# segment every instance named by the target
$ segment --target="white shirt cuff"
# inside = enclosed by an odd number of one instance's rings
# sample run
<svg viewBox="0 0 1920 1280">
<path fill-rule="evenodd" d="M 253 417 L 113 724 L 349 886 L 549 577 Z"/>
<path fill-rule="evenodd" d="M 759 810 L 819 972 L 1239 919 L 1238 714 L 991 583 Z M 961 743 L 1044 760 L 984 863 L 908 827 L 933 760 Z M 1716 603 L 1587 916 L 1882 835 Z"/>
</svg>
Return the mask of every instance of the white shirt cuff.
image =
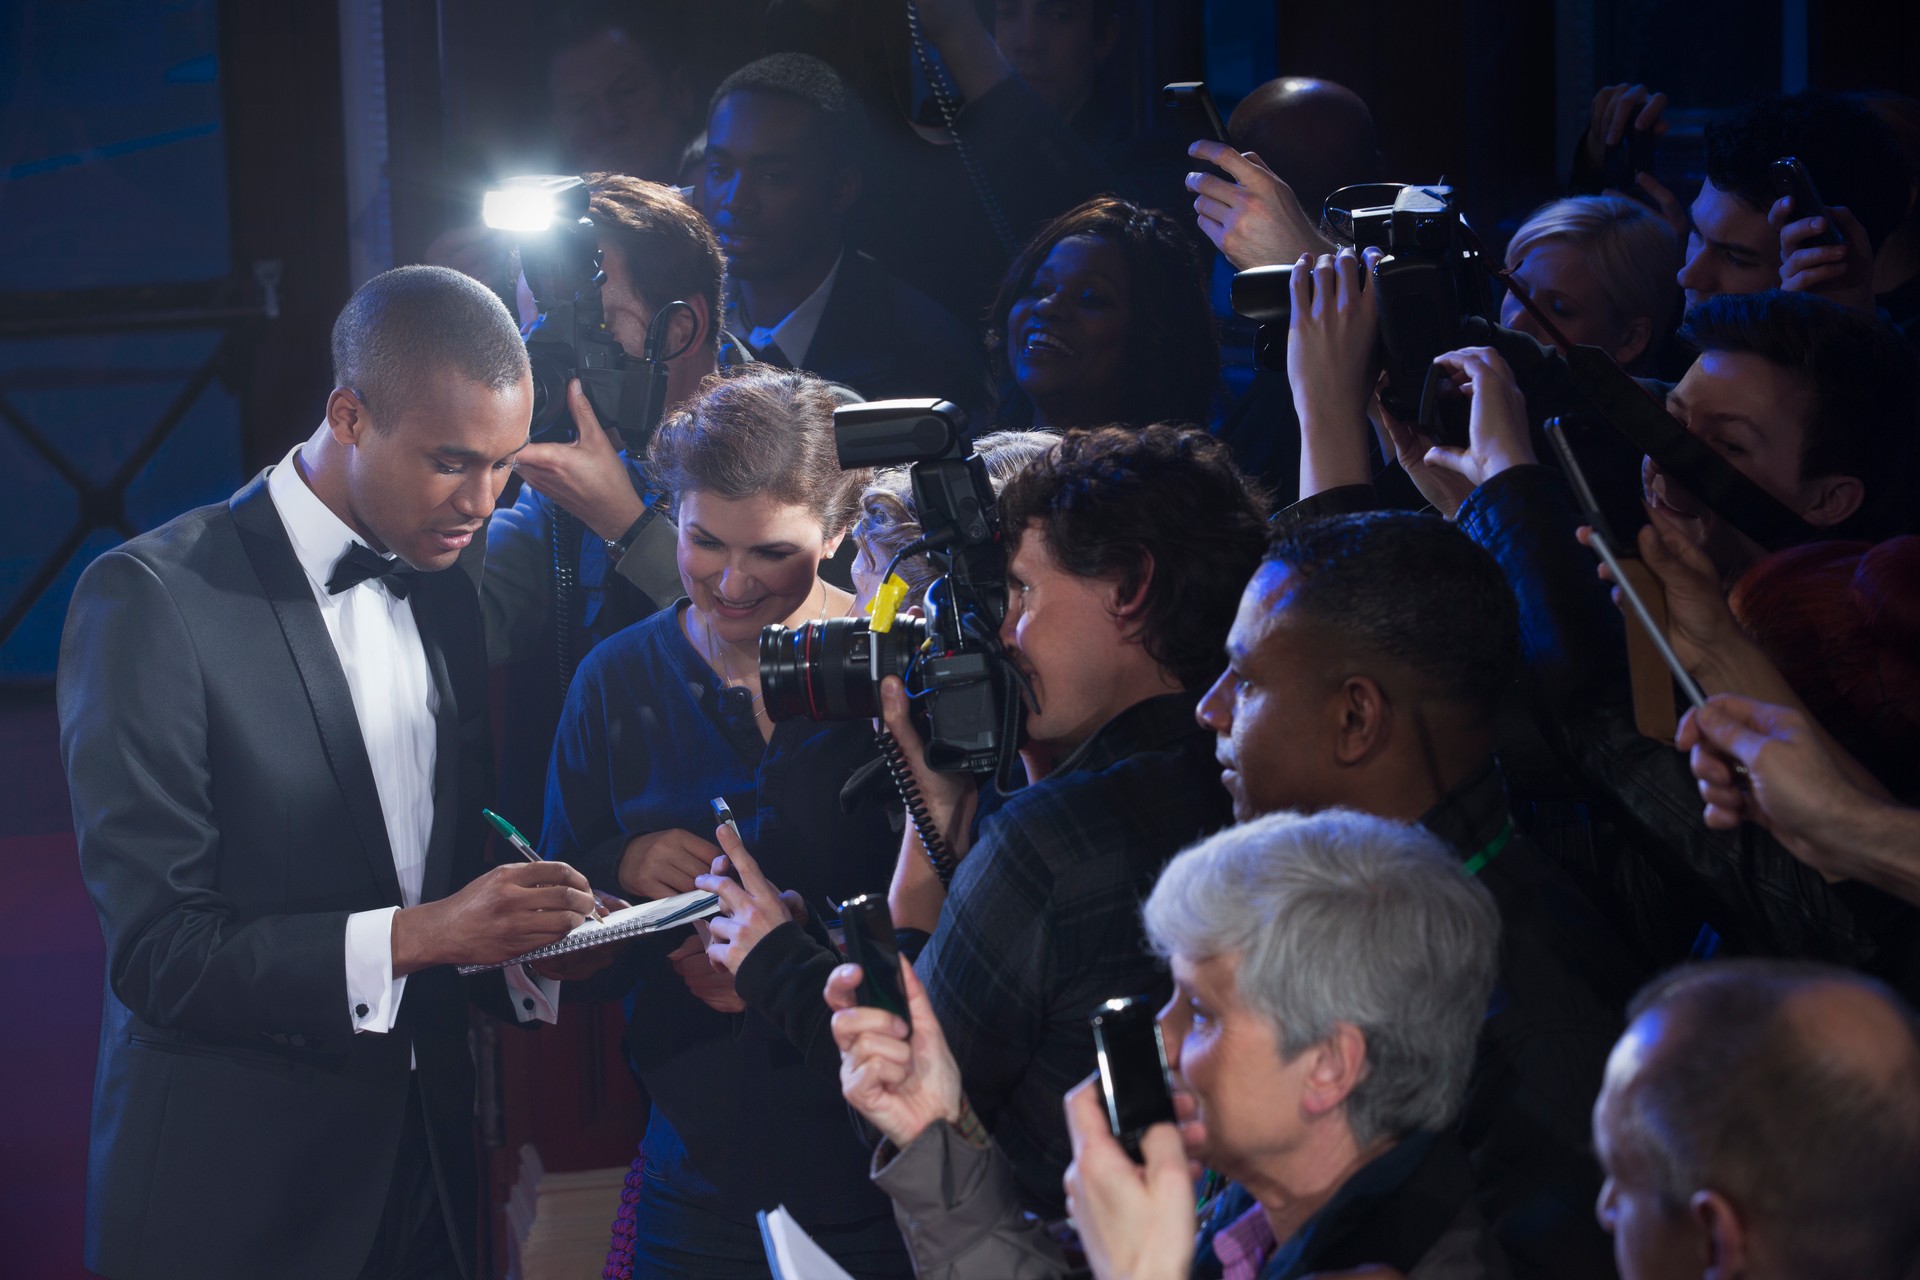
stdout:
<svg viewBox="0 0 1920 1280">
<path fill-rule="evenodd" d="M 391 933 L 393 919 L 399 908 L 391 907 L 354 913 L 348 916 L 345 932 L 345 968 L 349 1012 L 355 1033 L 386 1033 L 391 1031 L 397 1019 L 407 975 L 393 976 Z"/>
<path fill-rule="evenodd" d="M 504 970 L 514 1014 L 522 1022 L 538 1021 L 550 1024 L 556 1022 L 560 985 L 558 980 L 528 975 L 522 965 L 510 964 Z"/>
</svg>

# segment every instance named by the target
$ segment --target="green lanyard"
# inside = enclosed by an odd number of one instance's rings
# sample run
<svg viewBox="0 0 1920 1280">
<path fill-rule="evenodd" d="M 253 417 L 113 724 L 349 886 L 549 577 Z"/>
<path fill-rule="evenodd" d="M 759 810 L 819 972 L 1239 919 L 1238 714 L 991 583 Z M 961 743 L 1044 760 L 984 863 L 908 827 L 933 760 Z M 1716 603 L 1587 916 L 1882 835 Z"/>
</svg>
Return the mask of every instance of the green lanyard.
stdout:
<svg viewBox="0 0 1920 1280">
<path fill-rule="evenodd" d="M 1465 876 L 1474 877 L 1486 866 L 1501 854 L 1511 841 L 1514 831 L 1510 818 L 1491 842 L 1477 852 L 1463 864 L 1462 871 Z"/>
</svg>

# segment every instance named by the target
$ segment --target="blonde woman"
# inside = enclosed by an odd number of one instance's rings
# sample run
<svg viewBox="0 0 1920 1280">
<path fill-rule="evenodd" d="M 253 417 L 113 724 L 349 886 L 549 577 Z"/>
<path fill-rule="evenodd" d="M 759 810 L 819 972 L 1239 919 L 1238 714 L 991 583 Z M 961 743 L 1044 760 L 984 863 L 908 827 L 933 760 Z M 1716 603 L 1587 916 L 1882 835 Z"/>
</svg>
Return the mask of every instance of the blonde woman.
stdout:
<svg viewBox="0 0 1920 1280">
<path fill-rule="evenodd" d="M 1525 291 L 1570 342 L 1602 348 L 1622 366 L 1640 373 L 1674 326 L 1679 296 L 1676 276 L 1682 263 L 1682 247 L 1668 224 L 1655 211 L 1623 196 L 1575 196 L 1543 205 L 1527 218 L 1508 245 L 1505 260 L 1515 286 Z M 1547 342 L 1547 334 L 1514 296 L 1503 300 L 1501 323 Z"/>
</svg>

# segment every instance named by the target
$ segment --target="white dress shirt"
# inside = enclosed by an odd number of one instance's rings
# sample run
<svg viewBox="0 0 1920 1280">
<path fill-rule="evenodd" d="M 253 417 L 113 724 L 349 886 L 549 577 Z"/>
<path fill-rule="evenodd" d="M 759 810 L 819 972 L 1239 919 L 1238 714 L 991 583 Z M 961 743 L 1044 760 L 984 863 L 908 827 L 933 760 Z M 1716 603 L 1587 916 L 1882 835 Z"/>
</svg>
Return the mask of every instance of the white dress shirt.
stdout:
<svg viewBox="0 0 1920 1280">
<path fill-rule="evenodd" d="M 776 343 L 790 365 L 796 369 L 807 369 L 806 358 L 845 256 L 843 249 L 831 269 L 814 291 L 783 318 L 771 326 L 751 328 L 746 338 L 750 347 L 757 352 L 765 349 L 769 343 Z"/>
<path fill-rule="evenodd" d="M 312 491 L 296 467 L 297 445 L 269 474 L 266 486 L 312 589 L 348 686 L 379 798 L 404 907 L 419 905 L 435 809 L 433 780 L 437 751 L 437 695 L 411 605 L 391 594 L 384 581 L 369 579 L 335 595 L 325 588 L 339 557 L 359 538 Z M 391 935 L 396 906 L 350 914 L 344 935 L 347 994 L 355 1032 L 390 1032 L 399 1013 L 407 975 L 393 975 Z M 558 983 L 527 977 L 516 965 L 505 970 L 517 1017 L 554 1022 Z"/>
</svg>

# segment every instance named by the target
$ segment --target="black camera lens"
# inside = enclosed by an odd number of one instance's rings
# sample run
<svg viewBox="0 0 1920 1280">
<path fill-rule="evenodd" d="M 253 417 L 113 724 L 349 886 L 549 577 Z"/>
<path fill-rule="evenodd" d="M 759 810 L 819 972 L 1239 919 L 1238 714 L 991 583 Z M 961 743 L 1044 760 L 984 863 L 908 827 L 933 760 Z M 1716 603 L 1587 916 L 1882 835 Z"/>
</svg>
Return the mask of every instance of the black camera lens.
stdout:
<svg viewBox="0 0 1920 1280">
<path fill-rule="evenodd" d="M 572 418 L 567 395 L 571 373 L 572 349 L 557 343 L 535 341 L 527 344 L 534 391 L 530 436 L 532 443 L 570 443 L 577 438 L 577 429 Z"/>
<path fill-rule="evenodd" d="M 904 675 L 926 637 L 925 621 L 898 615 L 891 630 L 875 633 L 866 619 L 841 618 L 810 622 L 794 629 L 777 624 L 763 628 L 759 643 L 759 664 L 764 707 L 771 720 L 778 721 L 802 716 L 819 722 L 871 718 L 879 715 L 878 682 L 888 675 Z"/>
</svg>

